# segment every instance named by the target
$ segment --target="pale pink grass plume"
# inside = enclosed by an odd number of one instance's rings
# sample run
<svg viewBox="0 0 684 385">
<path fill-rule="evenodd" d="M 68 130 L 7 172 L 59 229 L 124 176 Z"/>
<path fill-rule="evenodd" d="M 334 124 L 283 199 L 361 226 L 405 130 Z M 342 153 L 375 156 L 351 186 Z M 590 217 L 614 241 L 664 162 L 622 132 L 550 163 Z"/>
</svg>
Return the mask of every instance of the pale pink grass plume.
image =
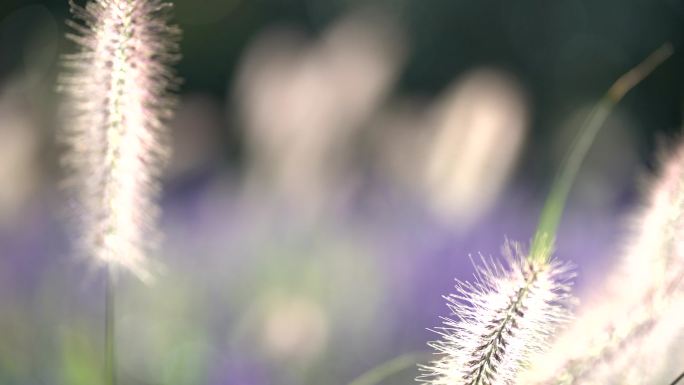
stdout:
<svg viewBox="0 0 684 385">
<path fill-rule="evenodd" d="M 82 7 L 70 1 L 72 13 L 81 22 L 69 24 L 76 31 L 68 36 L 80 47 L 77 53 L 66 57 L 65 64 L 67 71 L 61 79 L 62 88 L 68 97 L 69 117 L 63 136 L 69 147 L 64 159 L 71 172 L 69 183 L 79 197 L 78 217 L 82 227 L 82 251 L 102 264 L 129 271 L 144 281 L 152 277 L 148 254 L 158 242 L 159 236 L 155 225 L 159 210 L 156 202 L 159 196 L 161 171 L 169 156 L 166 134 L 166 123 L 170 117 L 174 99 L 168 92 L 177 82 L 169 66 L 177 60 L 179 29 L 168 24 L 168 14 L 171 4 L 158 0 L 137 1 L 117 0 L 95 0 Z"/>
</svg>

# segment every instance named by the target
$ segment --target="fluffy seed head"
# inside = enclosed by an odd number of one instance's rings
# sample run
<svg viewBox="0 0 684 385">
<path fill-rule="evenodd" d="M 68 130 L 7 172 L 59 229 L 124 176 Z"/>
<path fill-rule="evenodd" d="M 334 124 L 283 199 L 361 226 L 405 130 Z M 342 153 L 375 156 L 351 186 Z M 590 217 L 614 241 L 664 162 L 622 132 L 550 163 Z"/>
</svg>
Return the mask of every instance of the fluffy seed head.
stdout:
<svg viewBox="0 0 684 385">
<path fill-rule="evenodd" d="M 512 384 L 521 368 L 527 364 L 531 354 L 544 348 L 549 337 L 559 325 L 568 319 L 568 306 L 571 302 L 570 283 L 572 276 L 567 265 L 554 260 L 542 263 L 527 260 L 517 245 L 507 244 L 504 249 L 505 265 L 492 261 L 486 262 L 483 257 L 481 266 L 476 267 L 476 278 L 474 282 L 458 282 L 455 294 L 445 297 L 455 319 L 445 319 L 443 327 L 439 329 L 442 339 L 429 344 L 444 356 L 422 369 L 426 372 L 419 380 L 425 384 L 436 385 L 497 385 Z"/>
<path fill-rule="evenodd" d="M 75 32 L 67 36 L 79 46 L 78 52 L 65 57 L 66 70 L 61 79 L 60 88 L 68 97 L 69 120 L 62 136 L 69 148 L 63 160 L 70 172 L 69 186 L 77 192 L 80 210 L 77 216 L 82 227 L 82 248 L 98 262 L 128 270 L 144 280 L 150 278 L 146 254 L 158 239 L 155 226 L 158 209 L 156 205 L 161 167 L 168 157 L 165 123 L 170 117 L 173 100 L 168 91 L 176 82 L 169 65 L 177 60 L 179 30 L 167 23 L 170 4 L 159 0 L 95 0 L 82 7 L 70 2 L 72 14 L 79 22 L 69 22 Z"/>
</svg>

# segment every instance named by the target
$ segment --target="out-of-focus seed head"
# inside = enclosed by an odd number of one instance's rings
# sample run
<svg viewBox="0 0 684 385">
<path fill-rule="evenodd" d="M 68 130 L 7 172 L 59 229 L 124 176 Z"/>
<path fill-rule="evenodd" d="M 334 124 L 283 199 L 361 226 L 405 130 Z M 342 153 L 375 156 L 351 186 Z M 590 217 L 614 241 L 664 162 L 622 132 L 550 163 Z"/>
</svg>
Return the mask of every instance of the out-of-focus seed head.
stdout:
<svg viewBox="0 0 684 385">
<path fill-rule="evenodd" d="M 77 193 L 79 206 L 76 217 L 82 229 L 80 244 L 84 252 L 103 264 L 130 271 L 144 281 L 151 278 L 147 254 L 159 240 L 155 225 L 159 211 L 156 203 L 160 189 L 159 180 L 162 168 L 169 155 L 165 125 L 171 115 L 174 99 L 169 92 L 177 83 L 170 65 L 177 61 L 179 29 L 168 24 L 170 4 L 159 0 L 95 0 L 82 7 L 70 1 L 71 10 L 77 22 L 69 22 L 74 31 L 67 36 L 78 45 L 77 53 L 65 56 L 65 72 L 60 80 L 60 88 L 67 96 L 68 120 L 63 131 L 63 138 L 68 147 L 64 162 L 69 171 L 68 185 Z"/>
</svg>

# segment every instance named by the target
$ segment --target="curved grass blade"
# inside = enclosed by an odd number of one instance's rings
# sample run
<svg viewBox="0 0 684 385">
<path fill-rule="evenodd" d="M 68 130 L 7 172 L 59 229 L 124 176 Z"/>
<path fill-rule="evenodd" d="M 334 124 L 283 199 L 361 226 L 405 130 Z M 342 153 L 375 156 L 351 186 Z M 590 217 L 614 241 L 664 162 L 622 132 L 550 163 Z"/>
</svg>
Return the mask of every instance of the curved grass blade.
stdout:
<svg viewBox="0 0 684 385">
<path fill-rule="evenodd" d="M 380 383 L 391 376 L 409 368 L 415 367 L 416 364 L 422 361 L 430 358 L 433 354 L 426 352 L 415 352 L 401 355 L 383 363 L 369 370 L 348 384 L 349 385 L 376 385 Z"/>
<path fill-rule="evenodd" d="M 557 230 L 567 199 L 571 187 L 582 163 L 598 132 L 614 108 L 629 91 L 643 80 L 668 58 L 672 55 L 673 49 L 671 43 L 665 43 L 638 65 L 620 77 L 609 89 L 586 118 L 569 150 L 553 183 L 540 215 L 538 226 L 532 242 L 529 258 L 538 261 L 547 261 L 554 246 Z"/>
</svg>

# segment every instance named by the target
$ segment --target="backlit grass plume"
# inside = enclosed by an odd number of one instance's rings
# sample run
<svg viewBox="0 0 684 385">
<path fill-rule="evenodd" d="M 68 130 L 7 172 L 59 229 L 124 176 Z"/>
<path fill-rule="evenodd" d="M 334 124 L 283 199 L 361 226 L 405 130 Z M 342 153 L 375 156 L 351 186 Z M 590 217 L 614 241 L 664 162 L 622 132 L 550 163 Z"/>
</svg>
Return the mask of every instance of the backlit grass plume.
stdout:
<svg viewBox="0 0 684 385">
<path fill-rule="evenodd" d="M 501 385 L 534 383 L 518 377 L 525 367 L 536 367 L 544 361 L 532 356 L 544 350 L 551 336 L 560 324 L 568 318 L 568 306 L 571 301 L 569 278 L 570 274 L 566 265 L 551 258 L 558 226 L 572 184 L 593 140 L 615 104 L 634 86 L 671 54 L 671 47 L 666 44 L 633 69 L 618 79 L 587 118 L 562 165 L 546 201 L 528 254 L 521 253 L 517 247 L 515 252 L 505 251 L 507 267 L 492 261 L 476 268 L 477 279 L 474 283 L 458 282 L 456 294 L 446 297 L 449 307 L 456 319 L 446 319 L 441 330 L 442 339 L 431 344 L 443 357 L 422 368 L 428 373 L 418 379 L 429 385 Z M 671 244 L 669 249 L 680 249 Z M 665 233 L 664 238 L 673 238 Z M 682 277 L 675 272 L 674 277 Z"/>
<path fill-rule="evenodd" d="M 450 309 L 457 319 L 445 319 L 445 327 L 441 328 L 442 340 L 431 343 L 432 347 L 444 354 L 443 358 L 424 368 L 428 373 L 421 379 L 427 383 L 437 385 L 454 385 L 459 384 L 478 385 L 513 384 L 520 367 L 528 364 L 531 353 L 546 346 L 547 340 L 559 324 L 568 318 L 568 306 L 570 298 L 570 282 L 571 274 L 567 265 L 555 260 L 543 262 L 525 258 L 519 248 L 507 244 L 504 249 L 506 266 L 494 261 L 486 262 L 476 268 L 476 282 L 458 282 L 457 293 L 446 297 Z"/>
<path fill-rule="evenodd" d="M 146 254 L 158 238 L 155 227 L 158 210 L 156 203 L 161 169 L 168 156 L 165 122 L 169 119 L 173 102 L 168 90 L 177 82 L 169 66 L 177 60 L 179 29 L 168 24 L 168 14 L 171 4 L 160 0 L 93 0 L 83 7 L 70 0 L 71 12 L 78 21 L 69 23 L 75 32 L 67 36 L 78 45 L 79 51 L 65 58 L 66 72 L 61 79 L 61 89 L 68 95 L 70 116 L 63 136 L 69 147 L 65 162 L 71 173 L 70 184 L 79 195 L 83 247 L 85 252 L 107 266 L 126 269 L 145 281 L 151 277 Z"/>
</svg>

